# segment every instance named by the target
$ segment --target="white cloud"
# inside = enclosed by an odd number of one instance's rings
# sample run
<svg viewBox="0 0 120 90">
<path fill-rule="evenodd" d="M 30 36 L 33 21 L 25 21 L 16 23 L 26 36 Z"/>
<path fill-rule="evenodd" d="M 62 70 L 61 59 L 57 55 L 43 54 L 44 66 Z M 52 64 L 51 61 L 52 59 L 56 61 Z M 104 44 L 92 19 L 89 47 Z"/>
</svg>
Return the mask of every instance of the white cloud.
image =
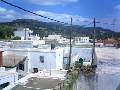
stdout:
<svg viewBox="0 0 120 90">
<path fill-rule="evenodd" d="M 120 5 L 116 5 L 118 6 L 115 6 L 115 8 L 120 10 Z"/>
<path fill-rule="evenodd" d="M 37 11 L 35 13 L 39 14 L 40 15 L 50 18 L 50 19 L 53 19 L 58 21 L 65 22 L 65 23 L 70 23 L 71 16 L 73 18 L 73 21 L 74 23 L 78 23 L 78 21 L 80 22 L 83 22 L 83 21 L 91 21 L 91 19 L 88 18 L 85 18 L 81 16 L 78 16 L 79 15 L 57 14 L 52 12 L 45 12 L 45 11 Z M 44 17 L 37 16 L 32 14 L 27 14 L 27 15 L 22 16 L 23 18 L 26 18 L 26 19 L 35 19 L 35 20 L 43 21 L 46 22 L 47 21 L 47 22 L 53 22 L 54 21 L 48 20 L 49 19 L 43 18 Z M 77 21 L 77 20 L 79 20 Z"/>
<path fill-rule="evenodd" d="M 21 14 L 23 13 L 19 14 L 13 10 L 8 10 L 4 8 L 0 7 L 0 21 L 3 21 L 1 22 L 6 21 L 11 21 L 17 19 L 24 19 L 22 18 L 27 19 L 32 19 L 41 21 L 46 22 L 54 22 L 50 20 L 39 16 L 28 13 L 29 14 Z M 61 14 L 53 13 L 53 12 L 39 11 L 33 11 L 38 14 L 49 18 L 52 19 L 56 20 L 61 22 L 70 23 L 70 18 L 72 17 L 73 18 L 73 22 L 75 23 L 79 21 L 75 21 L 77 20 L 81 21 L 79 22 L 86 21 L 90 21 L 90 19 L 89 18 L 85 18 L 81 16 L 75 15 Z"/>
<path fill-rule="evenodd" d="M 78 0 L 26 0 L 27 2 L 41 5 L 51 5 L 49 6 L 54 5 L 59 5 L 59 4 L 63 5 L 67 3 L 78 2 Z"/>
<path fill-rule="evenodd" d="M 0 21 L 4 22 L 2 21 L 8 21 L 13 20 L 16 16 L 15 17 L 16 13 L 14 10 L 8 10 L 4 8 L 0 7 Z"/>
<path fill-rule="evenodd" d="M 0 14 L 7 15 L 5 14 L 10 14 L 14 15 L 15 13 L 15 11 L 13 10 L 7 10 L 4 8 L 0 7 Z"/>
</svg>

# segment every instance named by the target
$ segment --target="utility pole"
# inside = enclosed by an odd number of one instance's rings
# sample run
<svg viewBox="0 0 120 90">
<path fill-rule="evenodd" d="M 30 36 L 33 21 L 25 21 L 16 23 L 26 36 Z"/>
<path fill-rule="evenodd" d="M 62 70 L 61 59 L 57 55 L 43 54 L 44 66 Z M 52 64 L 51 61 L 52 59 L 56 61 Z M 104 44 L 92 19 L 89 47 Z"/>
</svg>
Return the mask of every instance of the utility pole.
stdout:
<svg viewBox="0 0 120 90">
<path fill-rule="evenodd" d="M 25 25 L 25 39 L 23 40 L 26 40 L 26 22 Z"/>
<path fill-rule="evenodd" d="M 113 39 L 114 28 L 114 24 L 115 18 L 113 21 L 113 28 L 112 39 Z"/>
<path fill-rule="evenodd" d="M 96 31 L 95 33 L 96 24 L 95 17 L 94 19 L 94 30 L 93 35 L 94 33 L 93 40 L 93 47 L 95 50 L 95 38 L 96 34 L 95 36 Z"/>
<path fill-rule="evenodd" d="M 93 38 L 93 47 L 92 58 L 92 62 L 93 66 L 97 67 L 97 62 L 95 60 L 95 40 L 96 34 L 95 36 L 96 30 L 96 21 L 94 17 L 94 25 Z"/>
<path fill-rule="evenodd" d="M 70 46 L 69 59 L 69 68 L 70 70 L 71 63 L 71 59 L 72 47 L 71 39 L 72 35 L 72 18 L 71 18 L 70 31 Z"/>
</svg>

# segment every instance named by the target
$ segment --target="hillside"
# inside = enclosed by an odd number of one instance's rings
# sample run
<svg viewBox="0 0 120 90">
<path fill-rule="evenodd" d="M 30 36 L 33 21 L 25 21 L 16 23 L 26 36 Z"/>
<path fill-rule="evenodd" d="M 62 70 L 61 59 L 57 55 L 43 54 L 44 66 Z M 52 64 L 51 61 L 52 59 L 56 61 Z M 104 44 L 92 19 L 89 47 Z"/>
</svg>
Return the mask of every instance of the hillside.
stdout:
<svg viewBox="0 0 120 90">
<path fill-rule="evenodd" d="M 27 28 L 28 26 L 32 31 L 33 29 L 33 34 L 39 34 L 41 37 L 46 36 L 49 34 L 60 34 L 64 37 L 65 37 L 69 38 L 70 26 L 67 26 L 60 23 L 50 22 L 44 22 L 31 19 L 19 19 L 15 20 L 11 21 L 13 22 L 9 22 L 1 23 L 1 25 L 6 25 L 12 27 L 15 31 L 16 29 L 16 28 L 20 26 L 25 27 L 25 24 Z M 77 25 L 73 25 L 72 28 L 72 38 L 74 38 L 76 36 L 90 36 L 88 37 L 92 38 L 93 32 L 93 27 L 84 27 Z M 108 29 L 104 29 L 100 27 L 96 27 L 96 36 L 98 39 L 101 38 L 111 38 L 113 31 L 112 31 Z M 114 32 L 114 36 L 116 37 L 120 37 L 120 33 L 118 33 Z M 106 32 L 104 34 L 100 33 L 102 32 Z"/>
</svg>

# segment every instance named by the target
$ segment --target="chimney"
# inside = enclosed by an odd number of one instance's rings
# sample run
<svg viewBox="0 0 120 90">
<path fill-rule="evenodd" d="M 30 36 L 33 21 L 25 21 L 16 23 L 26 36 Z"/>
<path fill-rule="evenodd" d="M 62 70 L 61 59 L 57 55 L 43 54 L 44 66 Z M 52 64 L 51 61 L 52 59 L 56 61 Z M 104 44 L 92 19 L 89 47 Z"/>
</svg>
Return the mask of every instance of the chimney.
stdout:
<svg viewBox="0 0 120 90">
<path fill-rule="evenodd" d="M 3 63 L 2 52 L 4 51 L 0 51 L 0 67 L 3 67 Z"/>
</svg>

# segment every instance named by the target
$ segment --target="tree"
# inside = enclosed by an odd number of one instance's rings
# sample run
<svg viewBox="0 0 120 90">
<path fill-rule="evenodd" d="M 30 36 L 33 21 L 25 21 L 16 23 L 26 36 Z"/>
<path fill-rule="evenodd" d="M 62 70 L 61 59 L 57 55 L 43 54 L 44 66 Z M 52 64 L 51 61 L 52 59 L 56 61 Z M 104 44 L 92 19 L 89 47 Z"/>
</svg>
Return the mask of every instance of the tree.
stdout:
<svg viewBox="0 0 120 90">
<path fill-rule="evenodd" d="M 14 33 L 13 29 L 9 26 L 0 26 L 0 37 L 1 39 L 5 39 L 8 38 L 6 39 L 11 38 L 11 34 L 13 37 Z"/>
</svg>

